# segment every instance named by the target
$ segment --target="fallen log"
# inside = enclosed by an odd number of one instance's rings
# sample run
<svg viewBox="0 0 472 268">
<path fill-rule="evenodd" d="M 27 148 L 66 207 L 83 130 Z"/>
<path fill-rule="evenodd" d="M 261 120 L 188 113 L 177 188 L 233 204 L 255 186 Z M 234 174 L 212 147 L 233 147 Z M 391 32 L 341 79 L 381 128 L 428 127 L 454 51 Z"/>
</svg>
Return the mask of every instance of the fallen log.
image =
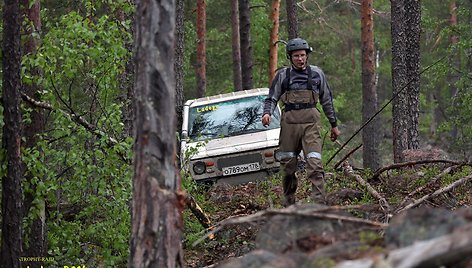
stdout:
<svg viewBox="0 0 472 268">
<path fill-rule="evenodd" d="M 185 199 L 185 200 L 187 206 L 196 217 L 200 223 L 204 228 L 209 228 L 211 224 L 211 222 L 209 218 L 208 217 L 197 203 L 195 199 L 191 195 L 187 193 Z"/>
<path fill-rule="evenodd" d="M 384 167 L 379 169 L 372 175 L 371 180 L 374 180 L 378 178 L 383 172 L 394 169 L 398 169 L 403 167 L 412 166 L 423 164 L 440 163 L 446 163 L 454 165 L 472 165 L 472 163 L 467 163 L 449 160 L 433 159 L 429 159 L 431 160 L 421 160 L 408 162 L 392 164 L 392 165 Z"/>
<path fill-rule="evenodd" d="M 398 208 L 402 208 L 408 200 L 409 200 L 416 194 L 422 191 L 435 183 L 440 179 L 451 172 L 452 168 L 452 166 L 451 166 L 442 171 L 441 173 L 432 179 L 427 183 L 419 187 L 413 191 L 408 194 L 400 203 L 397 207 L 397 209 L 398 211 Z"/>
<path fill-rule="evenodd" d="M 231 217 L 220 222 L 209 228 L 209 231 L 199 239 L 193 243 L 194 247 L 208 237 L 211 237 L 225 227 L 231 225 L 256 222 L 267 219 L 273 216 L 278 215 L 313 217 L 325 219 L 350 222 L 370 225 L 375 227 L 384 229 L 388 227 L 388 224 L 355 217 L 345 216 L 331 213 L 327 213 L 330 211 L 343 210 L 362 209 L 364 205 L 353 205 L 349 206 L 332 206 L 317 208 L 311 208 L 292 206 L 280 209 L 270 209 L 259 211 L 251 215 Z"/>
<path fill-rule="evenodd" d="M 472 181 L 472 175 L 469 175 L 454 182 L 442 188 L 441 188 L 434 192 L 426 195 L 414 202 L 402 208 L 397 210 L 396 212 L 399 213 L 408 209 L 410 209 L 417 206 L 425 201 L 437 196 L 443 193 L 449 192 L 457 187 L 470 181 Z"/>
<path fill-rule="evenodd" d="M 347 176 L 354 178 L 356 181 L 367 189 L 369 193 L 379 200 L 379 203 L 382 209 L 387 212 L 390 211 L 390 206 L 386 199 L 382 196 L 366 181 L 359 175 L 355 173 L 350 165 L 346 162 L 343 166 L 344 172 Z"/>
</svg>

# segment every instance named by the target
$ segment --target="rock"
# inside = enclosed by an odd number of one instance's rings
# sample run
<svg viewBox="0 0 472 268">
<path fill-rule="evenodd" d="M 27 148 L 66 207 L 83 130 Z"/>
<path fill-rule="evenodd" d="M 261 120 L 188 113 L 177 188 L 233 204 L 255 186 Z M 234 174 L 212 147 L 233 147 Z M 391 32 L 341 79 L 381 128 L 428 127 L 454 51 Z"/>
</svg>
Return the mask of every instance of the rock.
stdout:
<svg viewBox="0 0 472 268">
<path fill-rule="evenodd" d="M 388 248 L 395 248 L 408 246 L 414 243 L 415 241 L 426 240 L 434 238 L 451 233 L 452 231 L 460 226 L 465 225 L 468 221 L 465 217 L 456 212 L 440 208 L 430 208 L 422 207 L 405 211 L 405 212 L 395 216 L 391 221 L 385 236 L 385 243 Z M 465 211 L 462 213 L 471 213 L 466 211 Z"/>
<path fill-rule="evenodd" d="M 278 255 L 266 250 L 262 250 L 258 249 L 260 250 L 255 250 L 247 254 L 242 257 L 229 260 L 217 266 L 219 268 L 258 268 L 262 267 L 267 268 L 297 268 L 298 266 L 295 261 L 285 256 Z"/>
<path fill-rule="evenodd" d="M 308 252 L 333 243 L 352 229 L 352 224 L 344 222 L 329 220 L 321 218 L 302 216 L 296 216 L 278 215 L 271 218 L 261 229 L 256 239 L 256 247 L 277 253 L 296 252 Z M 301 207 L 297 207 L 297 211 L 303 211 L 304 208 L 309 209 L 313 209 L 320 206 L 314 204 Z"/>
</svg>

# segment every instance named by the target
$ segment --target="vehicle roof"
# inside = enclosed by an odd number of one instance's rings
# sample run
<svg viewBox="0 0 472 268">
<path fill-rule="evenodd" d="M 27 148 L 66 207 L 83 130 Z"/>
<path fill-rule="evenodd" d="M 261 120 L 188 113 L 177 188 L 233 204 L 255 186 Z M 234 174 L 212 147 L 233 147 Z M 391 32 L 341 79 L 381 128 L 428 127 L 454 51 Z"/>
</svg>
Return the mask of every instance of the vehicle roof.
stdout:
<svg viewBox="0 0 472 268">
<path fill-rule="evenodd" d="M 242 98 L 246 97 L 263 95 L 267 95 L 269 90 L 268 88 L 257 88 L 255 89 L 245 90 L 234 92 L 227 93 L 223 94 L 219 94 L 211 96 L 204 97 L 196 99 L 187 100 L 184 105 L 187 106 L 191 106 L 189 107 L 195 106 L 209 104 L 217 102 L 229 100 Z"/>
</svg>

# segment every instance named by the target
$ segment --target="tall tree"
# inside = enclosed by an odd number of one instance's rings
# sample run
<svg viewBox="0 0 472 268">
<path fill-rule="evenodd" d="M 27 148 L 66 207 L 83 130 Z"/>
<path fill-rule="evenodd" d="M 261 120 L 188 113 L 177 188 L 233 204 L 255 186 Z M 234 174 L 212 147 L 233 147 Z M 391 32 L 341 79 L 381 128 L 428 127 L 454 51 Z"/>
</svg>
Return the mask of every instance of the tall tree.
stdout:
<svg viewBox="0 0 472 268">
<path fill-rule="evenodd" d="M 375 77 L 375 61 L 373 15 L 373 0 L 362 0 L 361 7 L 361 29 L 362 51 L 362 78 L 363 98 L 362 115 L 364 124 L 377 112 L 378 104 Z M 380 123 L 378 118 L 374 118 L 363 130 L 362 134 L 363 146 L 363 166 L 372 170 L 377 170 L 380 166 L 379 142 L 380 138 Z"/>
<path fill-rule="evenodd" d="M 231 14 L 232 36 L 232 47 L 233 69 L 233 81 L 234 91 L 242 91 L 242 78 L 241 67 L 240 34 L 239 11 L 238 4 L 238 0 L 231 0 Z"/>
<path fill-rule="evenodd" d="M 201 97 L 205 96 L 206 86 L 206 43 L 205 39 L 206 29 L 206 5 L 205 0 L 197 0 L 197 60 L 196 64 L 197 76 L 197 97 Z"/>
<path fill-rule="evenodd" d="M 176 95 L 175 93 L 176 102 L 177 129 L 181 129 L 182 124 L 183 120 L 183 113 L 182 115 L 184 100 L 184 76 L 183 72 L 184 52 L 185 38 L 184 13 L 184 0 L 176 0 L 176 16 L 175 39 L 175 56 L 174 67 L 176 86 Z M 177 143 L 178 151 L 180 151 L 180 147 Z"/>
<path fill-rule="evenodd" d="M 129 57 L 128 61 L 126 63 L 125 68 L 121 74 L 120 81 L 120 88 L 122 92 L 121 98 L 120 102 L 124 103 L 122 111 L 122 116 L 125 129 L 128 136 L 132 136 L 133 132 L 134 113 L 132 100 L 134 99 L 134 88 L 133 84 L 135 67 L 133 58 Z M 128 18 L 131 22 L 132 27 L 129 28 L 131 32 L 134 40 L 135 34 L 134 27 L 135 29 L 135 18 L 121 8 L 116 11 L 116 17 L 121 25 L 125 25 Z M 132 42 L 126 42 L 125 45 L 128 51 L 133 51 L 133 46 Z M 135 6 L 134 0 L 129 1 Z"/>
<path fill-rule="evenodd" d="M 287 24 L 288 23 L 287 27 L 289 40 L 298 37 L 298 22 L 296 6 L 296 0 L 286 0 Z"/>
<path fill-rule="evenodd" d="M 249 0 L 239 0 L 240 31 L 240 40 L 241 58 L 242 80 L 242 89 L 245 90 L 253 88 L 253 77 L 252 73 L 253 65 L 253 54 L 251 40 L 251 32 L 250 13 Z"/>
<path fill-rule="evenodd" d="M 6 268 L 19 268 L 22 248 L 21 225 L 22 227 L 22 197 L 21 180 L 23 175 L 21 153 L 21 124 L 22 118 L 20 110 L 20 90 L 21 86 L 20 73 L 20 63 L 21 59 L 20 48 L 20 21 L 19 0 L 5 0 L 3 8 L 3 44 L 2 48 L 3 78 L 2 102 L 4 119 L 2 146 L 6 153 L 7 171 L 2 177 L 2 232 L 0 259 L 0 266 Z"/>
<path fill-rule="evenodd" d="M 450 86 L 450 96 L 456 96 L 457 94 L 458 88 L 455 86 L 457 81 L 459 80 L 459 76 L 455 70 L 460 69 L 460 56 L 456 56 L 452 58 L 453 71 L 448 76 L 448 83 Z M 449 20 L 449 24 L 451 28 L 457 27 L 458 22 L 457 15 L 457 6 L 455 0 L 450 0 L 449 5 L 449 11 L 450 15 Z M 449 37 L 450 46 L 453 46 L 459 42 L 459 38 L 453 31 Z M 455 125 L 450 132 L 453 142 L 457 140 L 458 129 Z"/>
<path fill-rule="evenodd" d="M 268 82 L 269 86 L 275 76 L 276 68 L 277 70 L 278 54 L 278 50 L 279 28 L 280 3 L 280 0 L 272 0 L 272 7 L 270 19 L 271 19 L 272 25 L 270 36 L 269 47 L 270 47 L 269 54 L 269 77 Z"/>
<path fill-rule="evenodd" d="M 183 253 L 181 243 L 181 237 L 183 225 L 182 218 L 182 195 L 179 194 L 181 182 L 175 167 L 175 94 L 174 90 L 175 86 L 174 70 L 168 66 L 174 59 L 175 0 L 138 0 L 137 5 L 136 22 L 137 26 L 136 35 L 136 49 L 135 111 L 136 111 L 135 133 L 132 224 L 129 267 L 183 267 Z"/>
<path fill-rule="evenodd" d="M 35 54 L 39 46 L 39 34 L 41 30 L 40 8 L 40 4 L 39 0 L 35 0 L 30 6 L 30 0 L 21 0 L 20 7 L 23 18 L 22 29 L 22 36 L 24 36 L 24 41 L 22 45 L 24 55 L 31 54 Z M 47 252 L 47 239 L 46 208 L 44 199 L 38 199 L 41 204 L 37 207 L 39 214 L 34 212 L 34 218 L 29 231 L 26 235 L 28 239 L 28 247 L 24 248 L 27 256 L 46 256 Z M 25 123 L 24 133 L 25 141 L 25 146 L 29 148 L 34 148 L 37 141 L 37 135 L 44 131 L 45 121 L 42 110 L 28 103 L 24 104 L 31 109 L 29 123 Z M 26 179 L 30 182 L 31 188 L 31 192 L 25 192 L 24 211 L 25 216 L 30 210 L 35 197 L 36 189 L 35 183 L 32 184 L 33 174 L 28 173 Z M 23 92 L 29 96 L 33 97 L 38 100 L 40 100 L 38 84 L 33 83 L 23 85 Z M 40 72 L 39 68 L 34 68 L 30 70 L 30 76 L 38 76 Z"/>
<path fill-rule="evenodd" d="M 421 6 L 419 0 L 391 0 L 391 7 L 392 57 L 392 84 L 393 94 L 398 96 L 393 100 L 392 116 L 393 114 L 393 148 L 394 162 L 404 162 L 403 151 L 407 149 L 417 149 L 419 144 L 418 139 L 419 96 L 420 77 L 419 76 L 420 42 L 420 30 Z"/>
</svg>

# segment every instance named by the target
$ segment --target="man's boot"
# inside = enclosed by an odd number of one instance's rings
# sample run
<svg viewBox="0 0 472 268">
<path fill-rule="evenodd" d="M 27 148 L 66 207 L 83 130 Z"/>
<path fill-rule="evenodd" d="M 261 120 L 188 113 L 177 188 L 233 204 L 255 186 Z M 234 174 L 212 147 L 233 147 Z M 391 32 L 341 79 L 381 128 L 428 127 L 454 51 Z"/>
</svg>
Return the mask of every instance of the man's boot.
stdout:
<svg viewBox="0 0 472 268">
<path fill-rule="evenodd" d="M 291 205 L 295 204 L 296 200 L 295 195 L 293 194 L 289 195 L 286 195 L 285 197 L 284 204 L 283 202 L 284 207 L 287 207 Z"/>
<path fill-rule="evenodd" d="M 288 174 L 284 176 L 283 183 L 284 196 L 285 198 L 283 205 L 286 207 L 295 204 L 296 200 L 295 196 L 298 184 L 297 178 L 296 178 L 295 174 Z"/>
<path fill-rule="evenodd" d="M 315 204 L 326 204 L 326 194 L 324 188 L 324 183 L 323 179 L 319 179 L 315 180 L 311 180 L 312 188 L 311 196 L 310 196 L 312 200 Z"/>
</svg>

